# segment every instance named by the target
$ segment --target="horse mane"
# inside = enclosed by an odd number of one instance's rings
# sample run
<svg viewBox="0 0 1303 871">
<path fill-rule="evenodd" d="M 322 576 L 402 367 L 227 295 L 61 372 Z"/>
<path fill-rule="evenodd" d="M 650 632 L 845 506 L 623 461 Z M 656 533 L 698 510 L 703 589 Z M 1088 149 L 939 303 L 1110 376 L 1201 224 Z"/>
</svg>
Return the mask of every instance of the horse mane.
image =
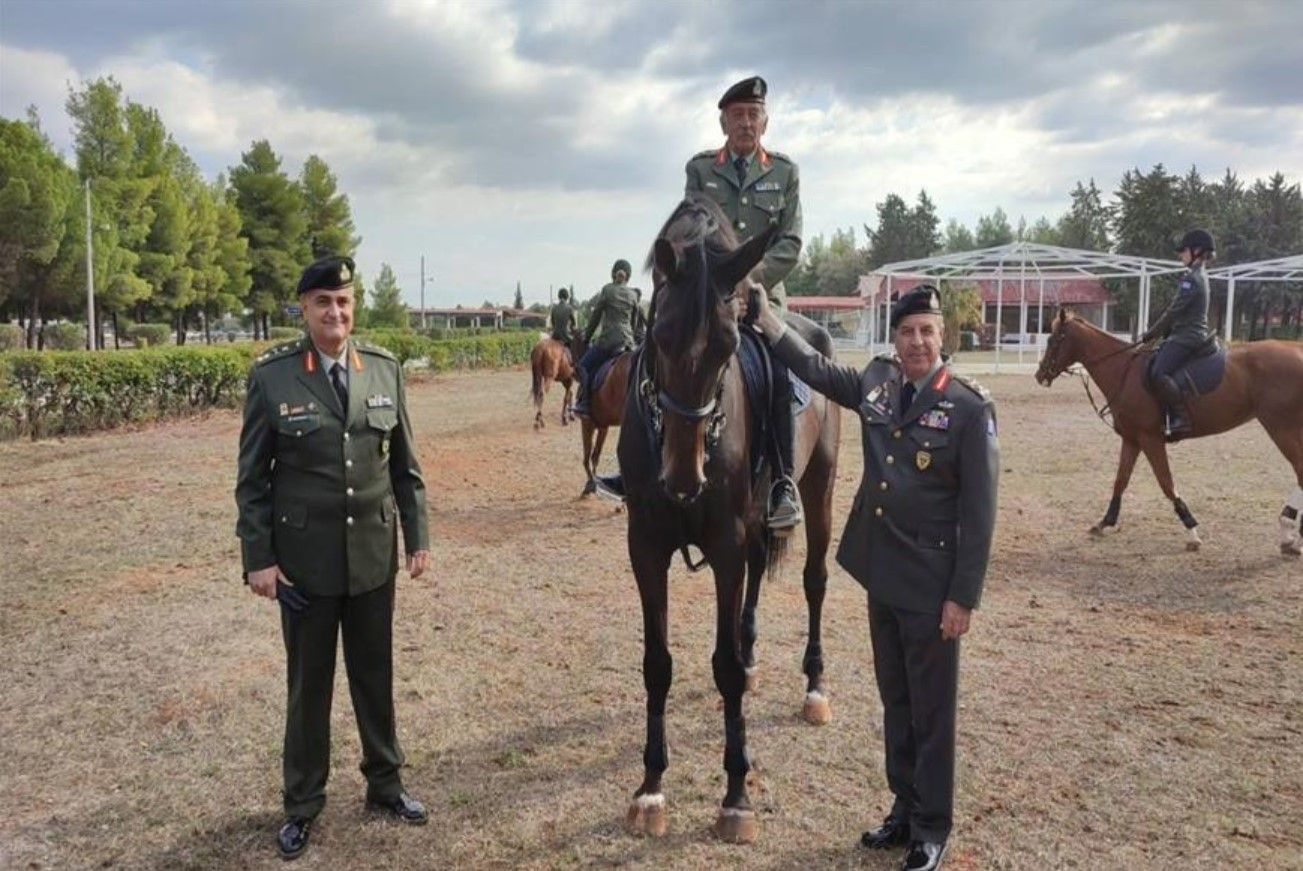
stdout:
<svg viewBox="0 0 1303 871">
<path fill-rule="evenodd" d="M 700 245 L 705 249 L 707 257 L 724 255 L 736 249 L 740 241 L 730 222 L 718 204 L 704 194 L 691 192 L 679 203 L 661 228 L 655 239 L 669 241 L 677 254 Z M 703 281 L 690 296 L 683 300 L 683 317 L 687 324 L 694 325 L 694 329 L 677 330 L 674 343 L 680 350 L 692 342 L 696 332 L 695 325 L 704 324 L 710 307 L 710 286 L 708 281 Z M 655 264 L 655 245 L 647 256 L 645 268 L 651 270 Z M 654 281 L 653 300 L 661 290 L 661 286 Z M 660 303 L 653 306 L 659 314 Z M 648 329 L 656 328 L 653 322 Z"/>
</svg>

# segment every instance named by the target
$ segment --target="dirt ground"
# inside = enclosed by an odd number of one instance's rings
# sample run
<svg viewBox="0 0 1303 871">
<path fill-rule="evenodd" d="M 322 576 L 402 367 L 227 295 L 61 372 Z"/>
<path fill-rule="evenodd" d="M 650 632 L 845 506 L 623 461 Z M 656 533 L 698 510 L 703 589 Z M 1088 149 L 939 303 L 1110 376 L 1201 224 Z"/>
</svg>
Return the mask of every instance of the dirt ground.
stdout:
<svg viewBox="0 0 1303 871">
<path fill-rule="evenodd" d="M 714 598 L 709 577 L 674 569 L 670 609 L 676 680 L 670 698 L 669 836 L 638 841 L 621 830 L 628 801 L 640 780 L 644 724 L 639 607 L 624 548 L 625 518 L 608 503 L 576 500 L 582 481 L 577 428 L 557 426 L 558 394 L 549 395 L 547 430 L 534 434 L 524 370 L 442 376 L 410 386 L 411 411 L 429 484 L 435 559 L 432 577 L 400 580 L 395 638 L 399 732 L 408 755 L 405 784 L 433 809 L 429 827 L 406 829 L 365 813 L 356 732 L 340 667 L 330 800 L 300 867 L 497 868 L 605 867 L 895 868 L 900 854 L 864 855 L 857 838 L 889 808 L 862 590 L 833 565 L 824 642 L 835 719 L 820 729 L 799 720 L 805 611 L 797 560 L 766 588 L 761 607 L 761 686 L 746 702 L 763 830 L 755 846 L 723 846 L 708 833 L 723 789 L 721 715 L 709 671 Z M 963 652 L 957 814 L 949 868 L 1303 868 L 1303 565 L 1278 555 L 1276 517 L 1290 482 L 1286 464 L 1257 425 L 1173 450 L 1178 486 L 1203 527 L 1204 550 L 1186 554 L 1180 525 L 1142 465 L 1123 506 L 1121 533 L 1101 542 L 1085 534 L 1106 506 L 1118 446 L 1074 382 L 1039 389 L 1027 375 L 984 378 L 999 402 L 1003 459 L 999 529 L 984 602 Z M 272 842 L 280 818 L 279 767 L 284 661 L 275 606 L 241 587 L 232 493 L 239 416 L 220 415 L 63 441 L 0 444 L 3 531 L 0 535 L 0 868 L 126 867 L 169 868 L 281 867 Z M 862 469 L 857 422 L 846 413 L 835 511 L 838 535 Z"/>
</svg>

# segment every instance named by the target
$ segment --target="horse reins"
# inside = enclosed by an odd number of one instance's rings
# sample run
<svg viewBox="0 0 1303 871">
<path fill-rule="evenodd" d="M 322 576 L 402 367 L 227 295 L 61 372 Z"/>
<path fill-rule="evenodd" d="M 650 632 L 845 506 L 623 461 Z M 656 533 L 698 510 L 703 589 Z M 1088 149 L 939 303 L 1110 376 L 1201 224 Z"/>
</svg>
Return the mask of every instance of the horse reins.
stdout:
<svg viewBox="0 0 1303 871">
<path fill-rule="evenodd" d="M 1078 376 L 1081 380 L 1093 409 L 1101 421 L 1116 431 L 1116 428 L 1111 419 L 1111 402 L 1106 401 L 1102 407 L 1097 403 L 1090 386 L 1090 378 L 1087 370 L 1091 366 L 1102 362 L 1124 352 L 1132 351 L 1144 344 L 1143 342 L 1135 342 L 1114 350 L 1088 361 L 1082 361 L 1078 364 L 1073 364 L 1060 370 L 1058 374 L 1070 374 Z M 1053 344 L 1061 336 L 1055 335 L 1051 339 L 1049 344 Z M 1130 366 L 1129 361 L 1126 369 L 1123 374 L 1123 383 Z M 1047 352 L 1051 349 L 1047 346 Z"/>
</svg>

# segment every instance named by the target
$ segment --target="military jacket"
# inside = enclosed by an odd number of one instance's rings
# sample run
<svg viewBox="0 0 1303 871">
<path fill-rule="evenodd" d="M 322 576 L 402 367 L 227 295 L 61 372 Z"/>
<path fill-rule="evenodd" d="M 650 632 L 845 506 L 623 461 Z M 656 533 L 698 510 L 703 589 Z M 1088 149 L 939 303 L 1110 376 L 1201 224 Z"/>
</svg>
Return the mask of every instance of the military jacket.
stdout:
<svg viewBox="0 0 1303 871">
<path fill-rule="evenodd" d="M 907 610 L 938 613 L 946 599 L 972 609 L 979 604 L 994 532 L 996 514 L 999 455 L 994 405 L 981 388 L 958 377 L 944 364 L 903 414 L 900 410 L 901 368 L 894 356 L 878 356 L 862 372 L 835 363 L 817 352 L 789 328 L 772 349 L 799 378 L 843 407 L 858 411 L 862 429 L 864 475 L 845 527 L 837 555 L 838 563 L 866 588 L 873 601 Z"/>
<path fill-rule="evenodd" d="M 1211 337 L 1208 320 L 1208 313 L 1210 302 L 1210 291 L 1206 272 L 1201 264 L 1188 270 L 1180 277 L 1176 296 L 1148 332 L 1155 335 L 1165 336 L 1171 341 L 1189 348 L 1199 347 Z"/>
<path fill-rule="evenodd" d="M 635 345 L 635 335 L 640 333 L 644 315 L 639 307 L 640 291 L 626 284 L 609 283 L 604 286 L 595 299 L 590 312 L 587 338 L 590 345 L 609 350 L 620 351 Z"/>
<path fill-rule="evenodd" d="M 250 374 L 239 447 L 236 532 L 241 541 L 245 573 L 278 564 L 284 576 L 307 593 L 326 596 L 355 595 L 380 587 L 394 578 L 397 570 L 397 529 L 400 521 L 407 553 L 429 548 L 424 485 L 405 404 L 404 381 L 400 362 L 384 349 L 349 340 L 348 409 L 343 409 L 311 341 L 307 337 L 272 349 L 257 359 Z"/>
<path fill-rule="evenodd" d="M 572 306 L 567 302 L 558 302 L 552 306 L 549 319 L 552 338 L 566 344 L 570 343 L 573 331 L 577 325 L 575 312 Z"/>
<path fill-rule="evenodd" d="M 716 202 L 731 221 L 741 240 L 745 241 L 769 227 L 776 228 L 763 260 L 763 283 L 771 300 L 784 308 L 786 295 L 783 282 L 797 264 L 802 246 L 802 219 L 797 165 L 785 155 L 760 148 L 752 160 L 745 178 L 740 185 L 726 146 L 719 149 L 700 152 L 687 163 L 685 194 L 704 193 Z"/>
</svg>

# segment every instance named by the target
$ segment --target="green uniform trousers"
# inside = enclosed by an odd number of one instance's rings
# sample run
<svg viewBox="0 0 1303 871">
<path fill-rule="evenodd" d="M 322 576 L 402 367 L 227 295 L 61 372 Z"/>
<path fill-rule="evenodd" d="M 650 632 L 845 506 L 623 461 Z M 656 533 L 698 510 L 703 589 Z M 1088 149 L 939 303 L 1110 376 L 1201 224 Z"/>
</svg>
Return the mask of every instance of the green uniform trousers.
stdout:
<svg viewBox="0 0 1303 871">
<path fill-rule="evenodd" d="M 323 808 L 330 761 L 330 721 L 338 637 L 342 631 L 345 666 L 364 753 L 361 769 L 367 781 L 367 798 L 382 801 L 396 797 L 402 790 L 399 769 L 405 759 L 397 741 L 393 700 L 392 624 L 395 596 L 394 580 L 380 587 L 356 596 L 313 596 L 307 611 L 296 614 L 282 607 L 282 627 L 287 655 L 288 700 L 283 752 L 284 806 L 287 816 L 315 817 Z"/>
</svg>

